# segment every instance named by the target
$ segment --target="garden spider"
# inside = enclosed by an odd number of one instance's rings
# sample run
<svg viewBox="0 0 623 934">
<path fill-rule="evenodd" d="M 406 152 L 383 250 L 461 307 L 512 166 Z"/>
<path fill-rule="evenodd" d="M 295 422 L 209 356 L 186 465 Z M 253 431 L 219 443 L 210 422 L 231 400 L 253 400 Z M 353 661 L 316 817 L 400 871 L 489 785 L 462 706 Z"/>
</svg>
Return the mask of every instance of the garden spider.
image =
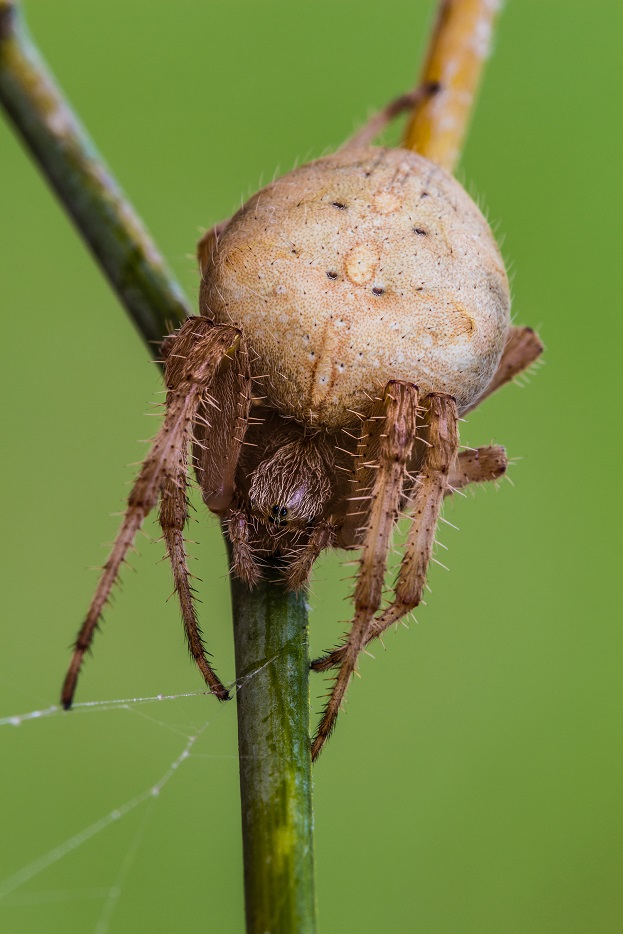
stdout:
<svg viewBox="0 0 623 934">
<path fill-rule="evenodd" d="M 543 347 L 531 329 L 510 327 L 508 282 L 501 257 L 484 216 L 448 171 L 410 150 L 371 147 L 374 137 L 393 116 L 438 93 L 437 84 L 427 83 L 379 113 L 338 152 L 296 169 L 257 193 L 233 218 L 209 231 L 199 243 L 200 315 L 188 320 L 162 344 L 167 394 L 165 419 L 133 487 L 123 522 L 76 643 L 62 694 L 64 707 L 71 707 L 79 671 L 123 561 L 144 519 L 160 500 L 160 518 L 190 650 L 211 692 L 224 701 L 230 695 L 206 658 L 189 580 L 183 534 L 187 516 L 188 449 L 206 507 L 220 517 L 232 551 L 231 571 L 251 588 L 261 579 L 263 562 L 276 561 L 289 588 L 304 588 L 315 560 L 326 547 L 360 548 L 354 618 L 346 642 L 311 665 L 316 671 L 339 670 L 311 748 L 315 759 L 330 734 L 361 649 L 420 603 L 443 497 L 466 484 L 502 476 L 507 464 L 503 447 L 489 447 L 459 452 L 458 420 L 465 413 L 536 360 Z M 411 524 L 391 603 L 380 610 L 389 543 L 396 520 L 406 509 Z"/>
</svg>

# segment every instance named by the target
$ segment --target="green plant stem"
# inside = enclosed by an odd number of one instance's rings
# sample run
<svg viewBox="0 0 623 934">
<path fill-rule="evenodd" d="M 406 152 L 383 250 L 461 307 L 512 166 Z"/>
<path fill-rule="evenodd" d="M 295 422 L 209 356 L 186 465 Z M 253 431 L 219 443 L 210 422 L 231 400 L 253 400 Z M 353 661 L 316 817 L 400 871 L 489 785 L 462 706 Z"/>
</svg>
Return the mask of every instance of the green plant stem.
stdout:
<svg viewBox="0 0 623 934">
<path fill-rule="evenodd" d="M 251 592 L 237 579 L 231 577 L 236 657 L 240 771 L 247 927 L 248 934 L 310 934 L 315 931 L 313 824 L 309 727 L 309 670 L 306 599 L 304 594 L 287 592 L 269 567 L 267 579 Z"/>
<path fill-rule="evenodd" d="M 18 133 L 74 222 L 140 333 L 151 348 L 190 314 L 189 304 L 143 224 L 125 197 L 78 120 L 61 93 L 28 35 L 17 5 L 9 0 L 0 0 L 0 101 Z"/>
<path fill-rule="evenodd" d="M 306 934 L 315 930 L 308 685 L 307 621 L 304 597 L 286 592 L 280 584 L 268 580 L 251 593 L 240 582 L 232 580 L 240 749 L 240 773 L 248 929 L 251 934 Z M 92 251 L 136 327 L 150 346 L 190 314 L 189 304 L 155 246 L 58 89 L 29 38 L 14 2 L 0 0 L 0 103 Z"/>
</svg>

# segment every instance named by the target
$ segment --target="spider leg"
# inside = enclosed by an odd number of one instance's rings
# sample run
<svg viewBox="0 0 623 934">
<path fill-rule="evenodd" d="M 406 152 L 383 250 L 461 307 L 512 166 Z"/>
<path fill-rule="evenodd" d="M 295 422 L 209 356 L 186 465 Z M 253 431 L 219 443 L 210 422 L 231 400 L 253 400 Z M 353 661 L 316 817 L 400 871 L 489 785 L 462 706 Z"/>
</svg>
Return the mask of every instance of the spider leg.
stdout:
<svg viewBox="0 0 623 934">
<path fill-rule="evenodd" d="M 370 626 L 368 641 L 377 637 L 390 626 L 416 607 L 420 603 L 432 550 L 441 504 L 448 487 L 449 472 L 456 456 L 458 446 L 457 415 L 456 406 L 452 397 L 442 394 L 432 394 L 427 398 L 430 402 L 428 413 L 428 439 L 429 445 L 419 477 L 419 485 L 411 508 L 412 522 L 396 584 L 394 601 Z"/>
<path fill-rule="evenodd" d="M 483 394 L 467 409 L 462 414 L 464 415 L 475 408 L 496 391 L 534 364 L 543 351 L 544 347 L 535 331 L 529 327 L 511 327 L 506 345 L 497 369 L 490 383 Z"/>
<path fill-rule="evenodd" d="M 382 431 L 380 424 L 385 421 L 387 415 L 386 408 L 377 397 L 376 403 L 366 419 L 362 421 L 354 455 L 354 466 L 351 480 L 352 488 L 348 496 L 345 509 L 337 530 L 337 543 L 340 548 L 351 549 L 361 545 L 368 525 L 371 504 L 379 466 L 379 447 Z"/>
<path fill-rule="evenodd" d="M 314 528 L 306 544 L 299 549 L 297 556 L 288 568 L 286 577 L 288 589 L 295 591 L 303 589 L 307 583 L 314 563 L 323 551 L 335 544 L 337 527 L 334 521 L 330 518 L 321 521 Z"/>
<path fill-rule="evenodd" d="M 165 380 L 169 389 L 165 419 L 144 462 L 129 497 L 124 519 L 104 568 L 86 617 L 75 642 L 73 654 L 63 686 L 61 700 L 66 709 L 71 706 L 83 658 L 89 648 L 119 571 L 143 521 L 155 505 L 161 490 L 167 478 L 178 476 L 190 438 L 191 425 L 202 397 L 214 380 L 224 359 L 236 352 L 240 342 L 240 331 L 229 326 L 216 326 L 206 318 L 195 317 L 186 321 L 179 331 L 175 342 L 170 349 L 165 368 Z"/>
<path fill-rule="evenodd" d="M 396 585 L 394 601 L 379 617 L 371 620 L 362 648 L 387 628 L 419 604 L 431 555 L 441 504 L 448 489 L 450 472 L 455 461 L 458 444 L 457 422 L 458 418 L 453 398 L 444 394 L 432 394 L 424 401 L 428 406 L 425 428 L 428 444 L 420 472 L 411 510 L 412 522 Z M 317 671 L 325 671 L 344 663 L 348 654 L 348 642 L 313 662 L 311 667 Z"/>
<path fill-rule="evenodd" d="M 417 389 L 411 384 L 392 380 L 386 387 L 383 402 L 386 416 L 377 424 L 381 430 L 375 434 L 378 440 L 379 461 L 370 499 L 367 525 L 363 541 L 359 574 L 354 594 L 355 614 L 346 645 L 344 657 L 312 744 L 312 759 L 316 759 L 335 726 L 340 707 L 372 620 L 380 605 L 391 533 L 398 514 L 409 461 L 416 435 L 417 405 Z"/>
<path fill-rule="evenodd" d="M 249 422 L 251 403 L 251 380 L 248 353 L 241 347 L 239 367 L 229 366 L 219 387 L 218 407 L 215 413 L 215 400 L 207 399 L 200 406 L 195 426 L 194 464 L 203 500 L 210 510 L 222 516 L 224 529 L 232 547 L 232 571 L 250 587 L 258 583 L 261 573 L 254 555 L 251 524 L 245 511 L 234 504 L 236 471 Z M 205 436 L 209 434 L 209 444 L 204 444 Z"/>
<path fill-rule="evenodd" d="M 255 557 L 252 542 L 252 526 L 246 512 L 242 509 L 234 508 L 227 513 L 226 521 L 227 536 L 232 546 L 231 567 L 233 574 L 241 580 L 250 588 L 256 585 L 261 577 L 261 570 Z"/>
<path fill-rule="evenodd" d="M 413 90 L 396 98 L 374 115 L 351 137 L 339 148 L 341 152 L 360 149 L 370 146 L 378 135 L 385 129 L 387 125 L 400 115 L 413 109 L 435 95 L 439 89 L 439 84 L 435 82 L 425 82 Z"/>
<path fill-rule="evenodd" d="M 194 430 L 193 460 L 204 503 L 215 514 L 224 515 L 231 506 L 235 493 L 235 476 L 248 425 L 251 402 L 251 380 L 247 350 L 241 345 L 235 361 L 219 374 L 218 391 L 216 399 L 206 393 L 198 409 Z"/>
<path fill-rule="evenodd" d="M 496 445 L 462 451 L 451 467 L 448 478 L 448 485 L 444 495 L 450 495 L 472 483 L 479 483 L 493 481 L 504 475 L 508 466 L 508 459 L 504 447 Z"/>
<path fill-rule="evenodd" d="M 234 496 L 234 477 L 249 416 L 251 383 L 246 350 L 241 346 L 234 360 L 219 372 L 217 399 L 204 392 L 194 420 L 193 459 L 204 502 L 217 515 L 228 509 Z M 183 532 L 188 517 L 186 448 L 184 446 L 178 465 L 177 475 L 165 478 L 161 500 L 160 521 L 172 569 L 190 653 L 200 670 L 210 690 L 221 700 L 229 700 L 229 694 L 207 660 L 190 581 Z"/>
<path fill-rule="evenodd" d="M 432 544 L 432 535 L 428 548 L 428 554 L 421 563 L 422 573 L 417 577 L 417 563 L 412 561 L 408 567 L 410 552 L 417 552 L 423 541 L 423 536 L 414 523 L 410 534 L 397 585 L 395 602 L 378 618 L 371 623 L 365 645 L 379 636 L 391 625 L 419 604 Z M 451 459 L 443 496 L 456 492 L 472 482 L 484 482 L 496 479 L 505 473 L 508 462 L 504 448 L 497 445 L 459 453 L 457 458 Z M 512 327 L 498 368 L 486 391 L 468 411 L 473 409 L 489 396 L 532 365 L 543 351 L 543 346 L 537 334 L 530 327 Z M 326 671 L 341 664 L 345 656 L 346 646 L 341 646 L 311 663 L 311 667 L 318 672 Z M 417 505 L 424 495 L 420 485 L 414 503 L 414 512 L 417 513 Z M 422 472 L 426 474 L 428 460 L 435 455 L 429 448 Z M 441 501 L 437 490 L 435 498 Z M 434 523 L 436 525 L 439 508 Z"/>
<path fill-rule="evenodd" d="M 182 617 L 190 654 L 197 665 L 209 689 L 220 701 L 230 700 L 229 693 L 207 660 L 201 630 L 199 626 L 194 599 L 193 589 L 190 582 L 184 538 L 184 530 L 188 517 L 187 486 L 187 466 L 184 450 L 178 464 L 177 476 L 166 477 L 162 489 L 159 519 L 162 529 L 173 574 L 175 590 L 178 596 Z"/>
</svg>

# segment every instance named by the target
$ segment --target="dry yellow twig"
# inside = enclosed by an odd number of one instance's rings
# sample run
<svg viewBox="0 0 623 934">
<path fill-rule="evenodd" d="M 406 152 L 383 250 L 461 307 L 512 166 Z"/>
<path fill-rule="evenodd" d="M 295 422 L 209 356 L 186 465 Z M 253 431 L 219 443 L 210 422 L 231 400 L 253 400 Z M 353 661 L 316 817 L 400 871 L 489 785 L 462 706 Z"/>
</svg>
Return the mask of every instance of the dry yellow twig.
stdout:
<svg viewBox="0 0 623 934">
<path fill-rule="evenodd" d="M 425 157 L 452 172 L 459 158 L 484 63 L 489 53 L 494 22 L 502 0 L 445 0 L 441 4 L 421 77 L 421 84 L 439 85 L 437 93 L 423 97 L 415 107 L 405 134 L 403 145 L 420 153 Z"/>
</svg>

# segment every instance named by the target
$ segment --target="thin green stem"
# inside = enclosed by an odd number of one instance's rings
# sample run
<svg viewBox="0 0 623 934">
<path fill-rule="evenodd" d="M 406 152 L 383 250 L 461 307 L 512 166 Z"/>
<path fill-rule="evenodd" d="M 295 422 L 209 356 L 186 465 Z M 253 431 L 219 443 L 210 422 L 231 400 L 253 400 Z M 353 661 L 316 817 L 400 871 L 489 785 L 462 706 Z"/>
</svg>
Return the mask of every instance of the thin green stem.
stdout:
<svg viewBox="0 0 623 934">
<path fill-rule="evenodd" d="M 232 580 L 232 589 L 237 678 L 241 789 L 247 920 L 250 934 L 306 934 L 315 931 L 308 681 L 307 620 L 304 596 L 288 593 L 280 584 L 267 580 L 252 593 L 238 581 Z M 158 341 L 190 313 L 189 304 L 155 246 L 49 74 L 27 33 L 13 1 L 0 0 L 0 101 L 34 159 L 58 195 L 143 338 L 150 345 Z"/>
<path fill-rule="evenodd" d="M 236 654 L 240 771 L 247 921 L 248 934 L 312 934 L 315 930 L 313 824 L 309 727 L 309 703 L 307 613 L 305 594 L 287 592 L 269 568 L 269 577 L 251 592 L 237 579 L 231 578 Z"/>
<path fill-rule="evenodd" d="M 19 135 L 76 225 L 139 331 L 151 348 L 190 314 L 189 304 L 147 231 L 96 150 L 88 135 L 67 103 L 29 37 L 18 8 L 11 0 L 0 0 L 0 101 Z"/>
</svg>

